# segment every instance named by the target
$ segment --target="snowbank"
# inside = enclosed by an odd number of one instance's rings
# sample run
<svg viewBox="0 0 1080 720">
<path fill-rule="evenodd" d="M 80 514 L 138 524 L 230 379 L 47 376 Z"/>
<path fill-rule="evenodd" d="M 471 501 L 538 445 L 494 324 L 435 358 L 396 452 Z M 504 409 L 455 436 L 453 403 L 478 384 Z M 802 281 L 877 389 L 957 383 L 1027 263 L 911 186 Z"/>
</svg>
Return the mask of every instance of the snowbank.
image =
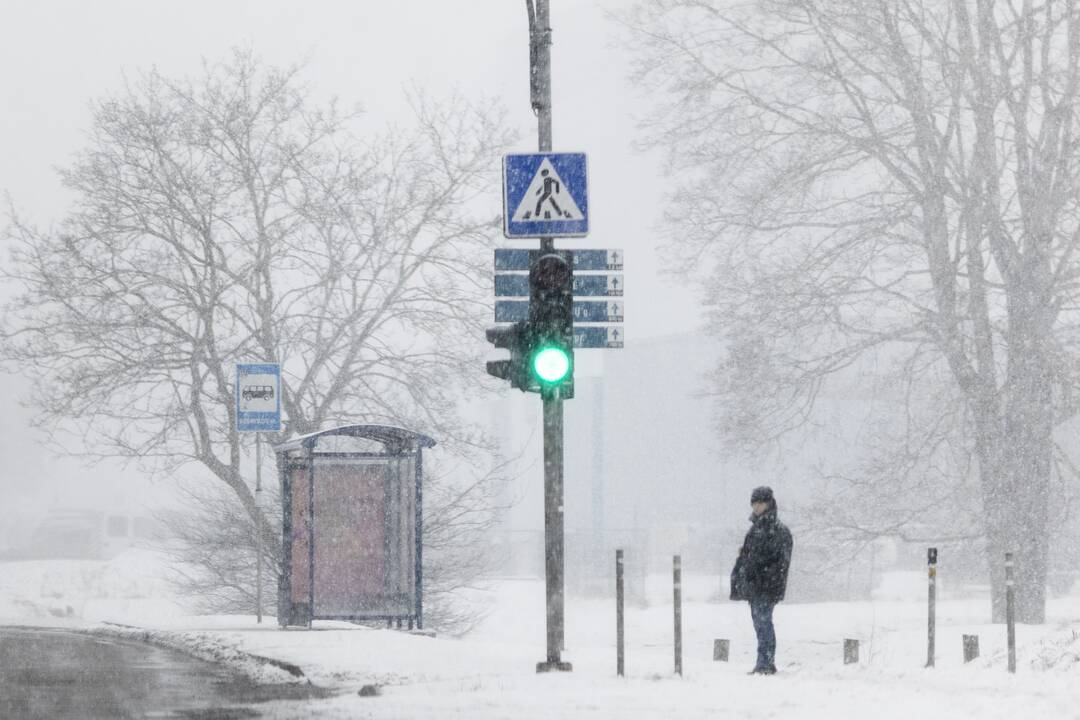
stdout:
<svg viewBox="0 0 1080 720">
<path fill-rule="evenodd" d="M 60 561 L 53 563 L 6 563 L 0 566 L 0 622 L 65 625 L 168 645 L 230 666 L 262 682 L 296 682 L 304 679 L 340 691 L 338 697 L 314 701 L 277 701 L 260 707 L 267 717 L 476 718 L 714 718 L 872 718 L 876 720 L 977 718 L 984 720 L 1080 718 L 1080 597 L 1051 599 L 1045 626 L 1018 626 L 1018 673 L 1005 672 L 1005 628 L 987 623 L 986 599 L 950 599 L 939 602 L 936 668 L 926 669 L 926 599 L 780 605 L 776 612 L 779 676 L 769 678 L 745 676 L 753 662 L 754 638 L 746 603 L 709 602 L 714 579 L 688 577 L 688 599 L 684 606 L 684 676 L 673 676 L 671 578 L 650 578 L 649 605 L 626 608 L 627 678 L 615 678 L 615 618 L 613 598 L 567 598 L 566 658 L 575 665 L 571 674 L 536 675 L 534 664 L 545 656 L 543 581 L 522 579 L 497 582 L 485 599 L 491 611 L 480 626 L 466 638 L 427 637 L 393 630 L 363 628 L 340 623 L 316 623 L 316 628 L 280 630 L 271 616 L 258 625 L 252 616 L 191 616 L 169 598 L 158 581 L 139 574 L 137 564 Z M 961 635 L 979 634 L 982 658 L 963 664 Z M 843 638 L 860 640 L 860 664 L 842 664 Z M 731 640 L 731 663 L 712 662 L 713 638 Z M 377 697 L 358 697 L 357 690 L 368 683 L 381 686 Z M 155 559 L 143 557 L 145 571 Z M 106 626 L 103 621 L 139 627 Z"/>
</svg>

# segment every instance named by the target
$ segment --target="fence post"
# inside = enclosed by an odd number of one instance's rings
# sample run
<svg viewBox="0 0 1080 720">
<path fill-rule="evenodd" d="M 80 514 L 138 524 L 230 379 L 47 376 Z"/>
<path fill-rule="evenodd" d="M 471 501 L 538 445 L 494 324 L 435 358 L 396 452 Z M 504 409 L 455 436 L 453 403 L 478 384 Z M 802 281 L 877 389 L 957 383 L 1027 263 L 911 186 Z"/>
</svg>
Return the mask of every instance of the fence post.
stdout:
<svg viewBox="0 0 1080 720">
<path fill-rule="evenodd" d="M 963 652 L 964 662 L 966 663 L 970 662 L 979 657 L 979 639 L 977 635 L 969 635 L 965 634 L 963 637 Z"/>
<path fill-rule="evenodd" d="M 937 548 L 928 548 L 928 647 L 926 668 L 934 667 L 935 663 L 936 619 L 936 580 Z"/>
<path fill-rule="evenodd" d="M 616 630 L 617 652 L 617 675 L 622 678 L 625 673 L 624 617 L 624 554 L 622 549 L 616 549 Z"/>
<path fill-rule="evenodd" d="M 844 664 L 854 664 L 859 662 L 859 641 L 856 639 L 844 639 Z"/>
<path fill-rule="evenodd" d="M 1005 553 L 1006 595 L 1006 614 L 1008 657 L 1008 670 L 1011 674 L 1016 672 L 1015 635 L 1015 608 L 1013 566 L 1013 553 Z"/>
<path fill-rule="evenodd" d="M 673 559 L 673 582 L 674 616 L 674 670 L 676 674 L 682 676 L 682 628 L 681 605 L 681 559 L 679 555 L 675 555 Z"/>
</svg>

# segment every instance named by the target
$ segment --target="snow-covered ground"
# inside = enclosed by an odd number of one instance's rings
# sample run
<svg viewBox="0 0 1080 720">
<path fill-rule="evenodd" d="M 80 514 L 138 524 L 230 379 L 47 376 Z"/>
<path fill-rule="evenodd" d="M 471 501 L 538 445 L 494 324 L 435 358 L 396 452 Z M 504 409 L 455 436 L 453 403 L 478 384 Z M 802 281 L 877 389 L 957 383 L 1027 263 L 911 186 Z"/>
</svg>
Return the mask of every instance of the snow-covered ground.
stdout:
<svg viewBox="0 0 1080 720">
<path fill-rule="evenodd" d="M 62 625 L 91 628 L 114 622 L 148 629 L 152 640 L 177 645 L 253 672 L 244 658 L 255 655 L 295 664 L 316 684 L 340 688 L 341 694 L 326 701 L 276 702 L 259 708 L 269 717 L 392 718 L 824 718 L 1026 720 L 1030 718 L 1080 718 L 1080 596 L 1051 600 L 1047 625 L 1018 627 L 1018 673 L 1005 672 L 1005 627 L 986 623 L 987 599 L 948 599 L 939 602 L 936 668 L 926 669 L 926 605 L 916 584 L 905 599 L 847 603 L 783 604 L 776 610 L 779 676 L 746 677 L 753 663 L 754 641 L 746 603 L 709 602 L 716 594 L 714 577 L 685 577 L 683 677 L 673 676 L 671 578 L 650 578 L 647 606 L 627 607 L 627 678 L 616 678 L 614 599 L 567 598 L 566 658 L 575 666 L 570 674 L 536 675 L 534 664 L 544 656 L 544 594 L 541 580 L 504 578 L 483 596 L 491 613 L 468 638 L 452 639 L 318 622 L 315 630 L 278 630 L 271 617 L 258 626 L 252 616 L 191 616 L 165 595 L 165 586 L 152 577 L 153 556 L 132 552 L 109 563 L 82 561 L 0 563 L 0 623 Z M 982 658 L 966 666 L 962 661 L 962 634 L 979 634 Z M 860 664 L 846 666 L 841 662 L 844 637 L 861 641 Z M 712 662 L 713 638 L 731 639 L 731 663 Z M 358 697 L 359 686 L 372 683 L 381 686 L 378 697 Z M 271 669 L 259 677 L 272 681 L 295 681 L 291 675 Z"/>
</svg>

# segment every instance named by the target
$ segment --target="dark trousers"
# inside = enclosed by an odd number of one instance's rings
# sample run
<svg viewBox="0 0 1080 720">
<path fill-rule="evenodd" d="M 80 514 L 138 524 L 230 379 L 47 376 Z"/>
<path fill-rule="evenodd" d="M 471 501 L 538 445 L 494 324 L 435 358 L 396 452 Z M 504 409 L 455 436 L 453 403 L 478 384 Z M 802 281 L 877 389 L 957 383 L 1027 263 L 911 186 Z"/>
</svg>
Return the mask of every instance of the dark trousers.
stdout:
<svg viewBox="0 0 1080 720">
<path fill-rule="evenodd" d="M 775 660 L 776 640 L 773 622 L 773 611 L 776 603 L 766 599 L 750 599 L 750 606 L 752 619 L 758 643 L 757 659 L 755 668 L 774 668 Z"/>
</svg>

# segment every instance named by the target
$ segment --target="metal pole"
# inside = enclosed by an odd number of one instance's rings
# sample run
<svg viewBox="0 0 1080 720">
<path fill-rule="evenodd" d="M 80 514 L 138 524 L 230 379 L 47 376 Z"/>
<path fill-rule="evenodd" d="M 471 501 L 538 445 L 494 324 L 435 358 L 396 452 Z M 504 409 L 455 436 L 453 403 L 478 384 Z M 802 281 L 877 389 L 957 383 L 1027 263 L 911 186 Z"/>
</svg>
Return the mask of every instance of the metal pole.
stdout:
<svg viewBox="0 0 1080 720">
<path fill-rule="evenodd" d="M 564 633 L 564 586 L 563 507 L 563 405 L 555 390 L 554 397 L 543 397 L 544 428 L 545 508 L 545 553 L 546 589 L 547 659 L 537 665 L 537 672 L 556 671 L 571 671 L 571 664 L 561 661 Z"/>
<path fill-rule="evenodd" d="M 1015 623 L 1015 613 L 1013 567 L 1013 553 L 1005 553 L 1006 592 L 1006 612 L 1008 659 L 1008 670 L 1011 674 L 1016 672 Z"/>
<path fill-rule="evenodd" d="M 540 152 L 550 152 L 552 148 L 552 113 L 551 90 L 551 36 L 549 0 L 536 0 L 536 15 L 532 41 L 535 43 L 536 66 L 534 71 L 536 79 L 535 87 L 536 91 L 533 104 L 538 116 L 538 148 Z M 544 238 L 549 243 L 553 242 L 551 238 Z"/>
<path fill-rule="evenodd" d="M 562 401 L 557 389 L 552 393 L 543 395 L 543 422 L 545 489 L 545 547 L 547 627 L 547 660 L 537 665 L 537 671 L 571 671 L 571 665 L 560 660 L 564 641 L 563 427 L 563 412 Z M 527 6 L 530 10 L 530 56 L 536 60 L 532 68 L 531 100 L 538 117 L 538 151 L 550 153 L 552 146 L 551 62 L 550 57 L 551 37 L 549 0 L 536 0 L 535 16 L 531 14 L 532 2 L 527 0 Z M 541 252 L 554 250 L 553 237 L 541 237 Z"/>
<path fill-rule="evenodd" d="M 262 556 L 263 552 L 261 526 L 262 491 L 261 478 L 262 466 L 261 443 L 261 433 L 256 432 L 256 474 L 255 503 L 256 561 L 257 572 L 256 581 L 256 599 L 257 623 L 262 624 Z"/>
<path fill-rule="evenodd" d="M 422 455 L 422 447 L 418 445 L 416 453 L 415 470 L 416 496 L 415 519 L 415 604 L 416 628 L 423 629 L 423 504 L 422 481 L 423 476 Z"/>
<path fill-rule="evenodd" d="M 674 612 L 674 670 L 676 674 L 682 676 L 682 624 L 681 601 L 681 559 L 679 555 L 675 555 L 673 559 L 673 590 Z"/>
<path fill-rule="evenodd" d="M 536 13 L 530 28 L 531 56 L 535 61 L 532 71 L 532 104 L 538 119 L 538 152 L 551 152 L 553 144 L 551 79 L 551 36 L 549 0 L 536 0 Z M 553 237 L 540 237 L 541 253 L 555 250 Z M 531 12 L 531 0 L 527 1 Z"/>
<path fill-rule="evenodd" d="M 621 677 L 625 675 L 624 596 L 624 555 L 622 549 L 617 549 L 616 554 L 616 630 L 617 652 L 617 675 Z"/>
<path fill-rule="evenodd" d="M 279 456 L 278 467 L 282 507 L 282 542 L 281 575 L 279 579 L 277 591 L 277 606 L 278 624 L 281 629 L 285 629 L 294 616 L 292 595 L 293 569 L 294 558 L 293 553 L 293 491 L 289 465 L 288 454 L 284 452 Z"/>
<path fill-rule="evenodd" d="M 936 578 L 937 548 L 928 548 L 928 651 L 926 668 L 934 667 L 935 663 L 936 619 Z"/>
<path fill-rule="evenodd" d="M 313 625 L 315 590 L 315 516 L 314 509 L 315 505 L 314 486 L 315 465 L 314 460 L 314 445 L 307 446 L 308 460 L 308 470 L 307 474 L 308 484 L 308 574 L 309 584 L 307 625 L 310 629 Z"/>
</svg>

